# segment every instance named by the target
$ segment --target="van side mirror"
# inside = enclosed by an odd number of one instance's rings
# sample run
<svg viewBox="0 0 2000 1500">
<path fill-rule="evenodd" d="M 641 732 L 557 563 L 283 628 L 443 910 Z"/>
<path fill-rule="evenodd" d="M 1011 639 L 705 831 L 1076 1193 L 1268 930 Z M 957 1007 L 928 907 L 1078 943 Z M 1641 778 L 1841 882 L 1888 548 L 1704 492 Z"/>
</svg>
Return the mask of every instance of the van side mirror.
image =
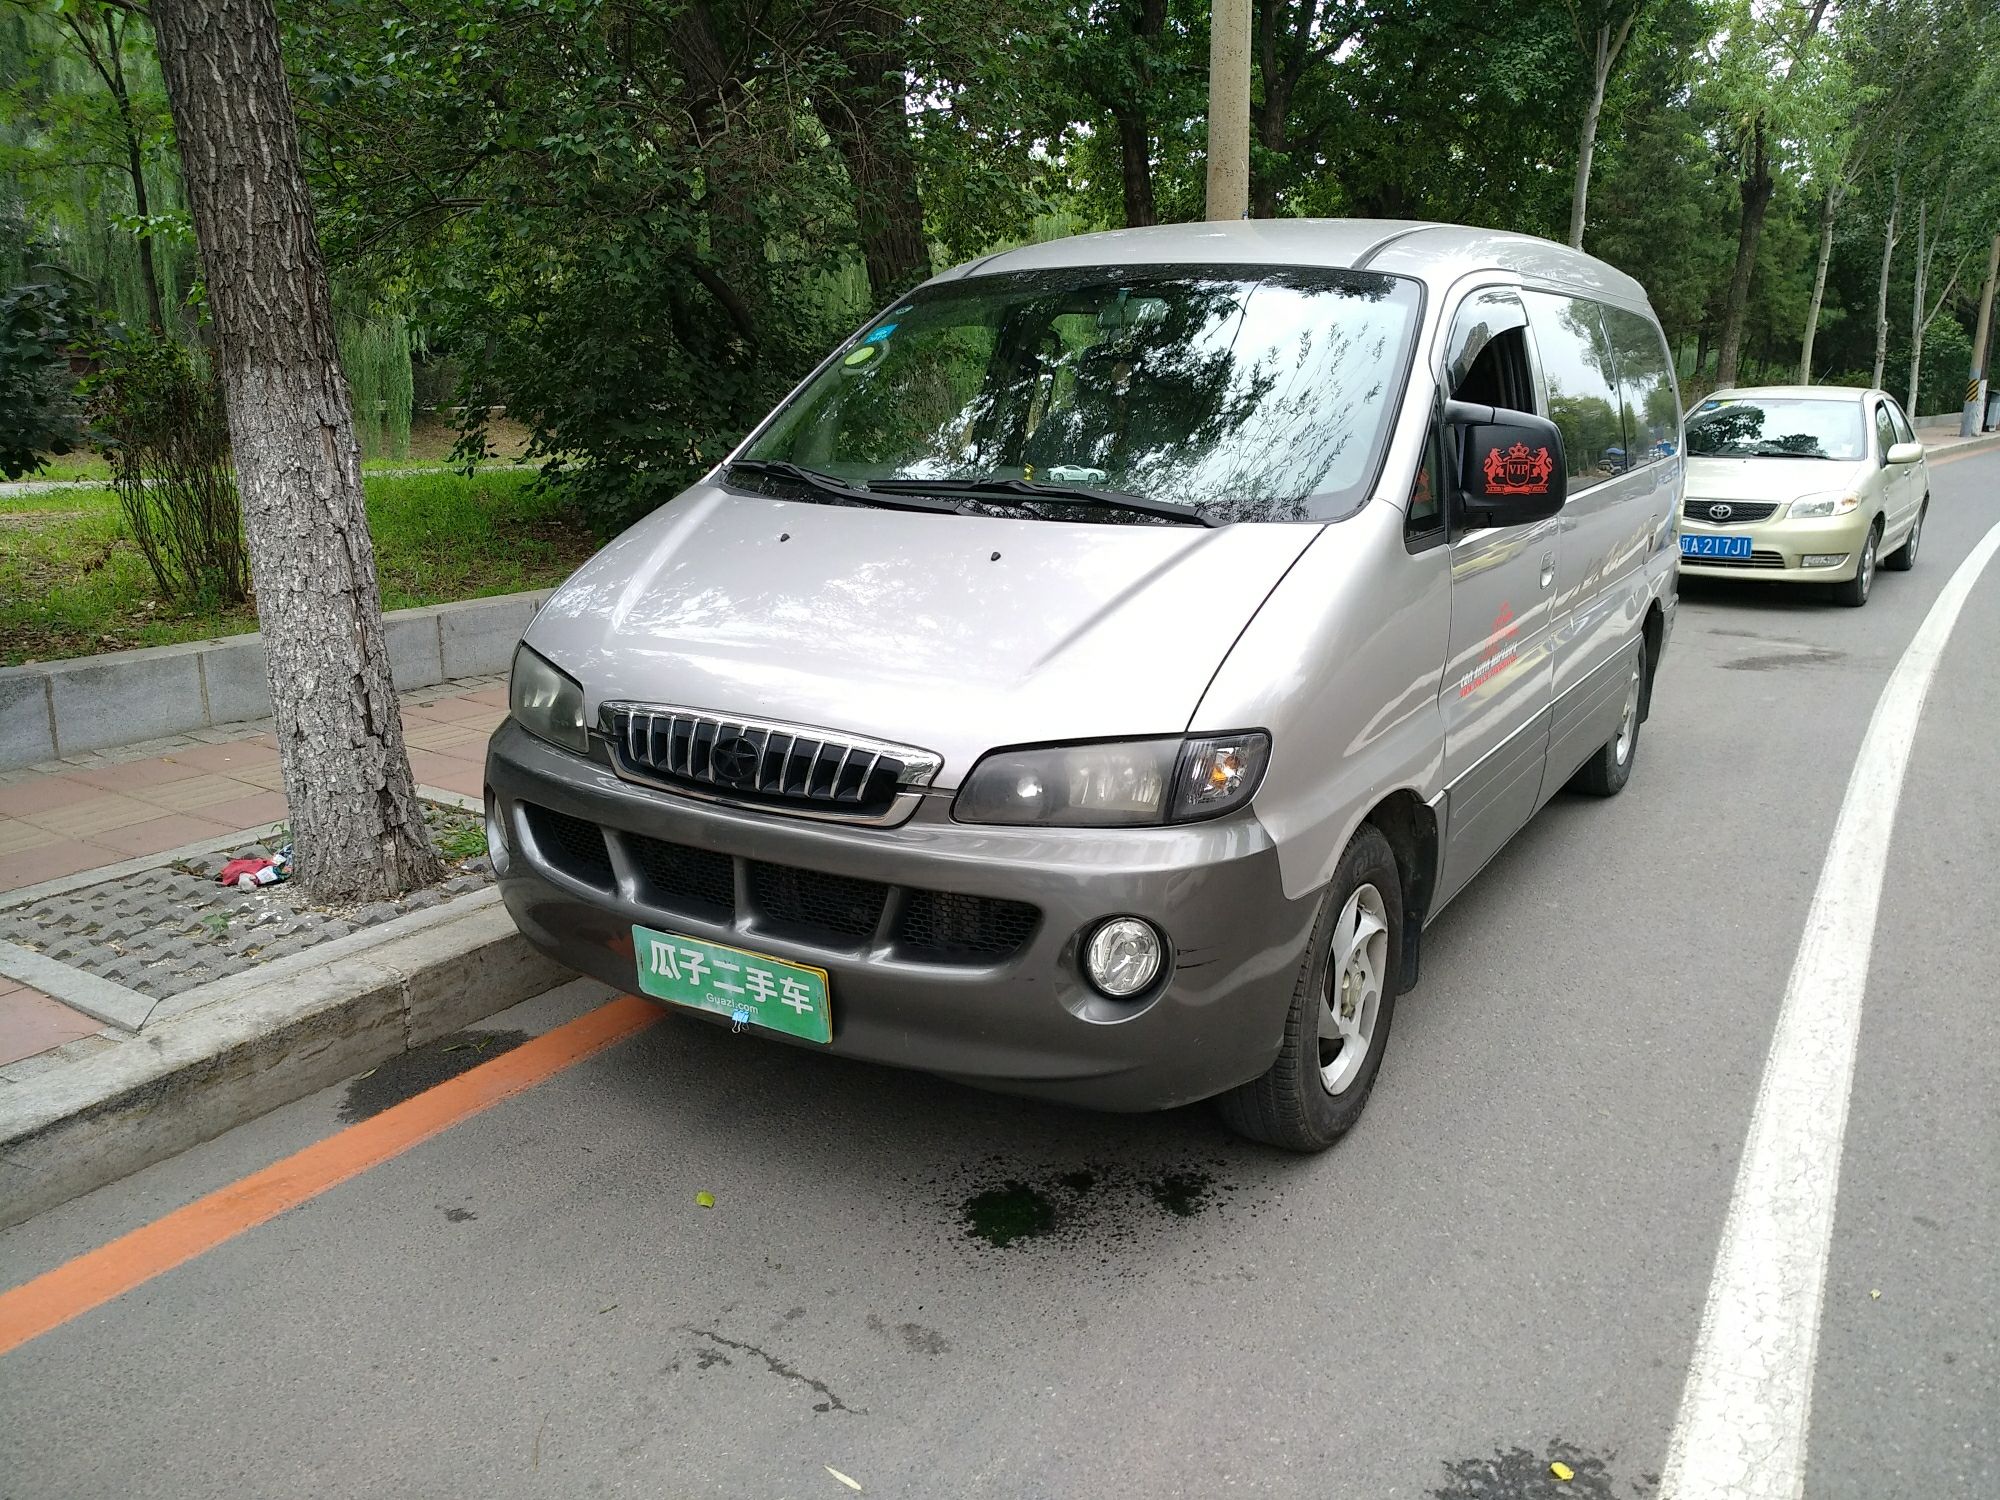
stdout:
<svg viewBox="0 0 2000 1500">
<path fill-rule="evenodd" d="M 1554 423 L 1531 413 L 1452 401 L 1446 404 L 1445 419 L 1455 432 L 1459 457 L 1458 489 L 1461 514 L 1468 527 L 1505 527 L 1525 524 L 1557 514 L 1565 503 L 1567 466 L 1561 434 Z"/>
<path fill-rule="evenodd" d="M 1886 463 L 1894 465 L 1915 463 L 1924 457 L 1925 451 L 1924 446 L 1921 442 L 1912 441 L 1895 443 L 1888 448 L 1885 454 Z"/>
</svg>

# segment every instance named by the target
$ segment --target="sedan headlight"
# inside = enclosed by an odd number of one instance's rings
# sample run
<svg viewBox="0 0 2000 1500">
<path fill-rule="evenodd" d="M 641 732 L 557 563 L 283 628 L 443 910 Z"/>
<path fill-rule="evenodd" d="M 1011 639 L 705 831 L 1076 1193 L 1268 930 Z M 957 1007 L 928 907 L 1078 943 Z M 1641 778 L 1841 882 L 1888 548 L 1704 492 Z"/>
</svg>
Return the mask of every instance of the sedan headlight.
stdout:
<svg viewBox="0 0 2000 1500">
<path fill-rule="evenodd" d="M 583 694 L 580 685 L 523 644 L 516 649 L 510 677 L 509 702 L 511 715 L 528 731 L 560 747 L 580 753 L 588 753 L 588 736 L 584 718 Z"/>
<path fill-rule="evenodd" d="M 1843 492 L 1829 492 L 1824 494 L 1804 497 L 1791 503 L 1786 513 L 1788 519 L 1823 518 L 1846 514 L 1858 508 L 1861 502 L 1859 496 Z"/>
<path fill-rule="evenodd" d="M 1229 734 L 1003 750 L 990 753 L 975 766 L 954 800 L 953 817 L 965 823 L 1081 827 L 1148 826 L 1215 818 L 1248 803 L 1267 765 L 1270 740 L 1262 731 Z"/>
</svg>

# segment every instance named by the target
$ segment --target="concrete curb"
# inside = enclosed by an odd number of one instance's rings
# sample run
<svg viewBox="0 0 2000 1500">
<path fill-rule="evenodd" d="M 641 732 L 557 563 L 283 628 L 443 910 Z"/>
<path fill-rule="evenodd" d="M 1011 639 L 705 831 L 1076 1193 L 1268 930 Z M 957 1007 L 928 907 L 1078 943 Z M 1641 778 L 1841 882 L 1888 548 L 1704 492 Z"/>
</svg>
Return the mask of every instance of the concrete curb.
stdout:
<svg viewBox="0 0 2000 1500">
<path fill-rule="evenodd" d="M 177 997 L 176 1013 L 153 1022 L 136 1038 L 0 1089 L 0 1229 L 16 1223 L 518 1002 L 573 977 L 530 948 L 491 889 L 423 914 L 443 919 L 345 954 L 301 953 L 312 964 L 247 971 Z"/>
<path fill-rule="evenodd" d="M 9 770 L 87 751 L 134 743 L 267 716 L 271 711 L 262 636 L 253 632 L 201 641 L 0 668 L 0 770 Z M 551 590 L 537 590 L 386 613 L 384 623 L 395 688 L 405 691 L 452 680 L 507 672 L 516 643 Z"/>
</svg>

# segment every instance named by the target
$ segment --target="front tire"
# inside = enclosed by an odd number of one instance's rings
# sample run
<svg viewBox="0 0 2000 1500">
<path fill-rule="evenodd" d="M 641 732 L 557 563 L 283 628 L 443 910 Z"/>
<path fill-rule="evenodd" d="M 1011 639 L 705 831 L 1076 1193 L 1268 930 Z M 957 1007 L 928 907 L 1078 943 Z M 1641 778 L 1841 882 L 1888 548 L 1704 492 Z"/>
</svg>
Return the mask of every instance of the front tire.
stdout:
<svg viewBox="0 0 2000 1500">
<path fill-rule="evenodd" d="M 1928 501 L 1927 496 L 1904 542 L 1894 553 L 1882 560 L 1881 566 L 1888 570 L 1907 572 L 1914 567 L 1918 554 L 1922 530 L 1927 517 Z"/>
<path fill-rule="evenodd" d="M 1648 653 L 1643 637 L 1630 669 L 1620 721 L 1615 733 L 1572 777 L 1570 787 L 1578 792 L 1599 797 L 1612 797 L 1624 788 L 1630 777 L 1639 739 L 1648 664 Z"/>
<path fill-rule="evenodd" d="M 1877 553 L 1882 532 L 1882 523 L 1878 518 L 1866 537 L 1853 578 L 1834 586 L 1834 596 L 1837 602 L 1848 607 L 1861 607 L 1868 603 L 1876 571 Z"/>
<path fill-rule="evenodd" d="M 1264 1075 L 1221 1096 L 1218 1105 L 1224 1121 L 1239 1135 L 1297 1152 L 1318 1152 L 1331 1146 L 1356 1123 L 1371 1093 L 1389 1037 L 1401 962 L 1403 910 L 1401 877 L 1392 849 L 1379 829 L 1365 823 L 1347 846 L 1322 899 L 1297 980 L 1278 1058 Z"/>
</svg>

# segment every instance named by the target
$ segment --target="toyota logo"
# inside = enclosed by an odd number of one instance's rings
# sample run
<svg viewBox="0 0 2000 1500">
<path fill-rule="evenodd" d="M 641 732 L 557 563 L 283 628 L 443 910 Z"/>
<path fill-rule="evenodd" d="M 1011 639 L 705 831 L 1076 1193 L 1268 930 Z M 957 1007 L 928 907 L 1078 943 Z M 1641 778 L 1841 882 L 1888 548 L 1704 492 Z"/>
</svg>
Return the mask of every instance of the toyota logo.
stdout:
<svg viewBox="0 0 2000 1500">
<path fill-rule="evenodd" d="M 761 753 L 757 745 L 745 737 L 734 736 L 717 740 L 710 755 L 710 771 L 717 781 L 732 784 L 742 784 L 754 781 L 761 765 Z"/>
<path fill-rule="evenodd" d="M 1727 521 L 1733 514 L 1733 507 L 1725 502 L 1711 505 L 1708 509 L 1708 515 L 1711 520 L 1719 522 Z"/>
</svg>

